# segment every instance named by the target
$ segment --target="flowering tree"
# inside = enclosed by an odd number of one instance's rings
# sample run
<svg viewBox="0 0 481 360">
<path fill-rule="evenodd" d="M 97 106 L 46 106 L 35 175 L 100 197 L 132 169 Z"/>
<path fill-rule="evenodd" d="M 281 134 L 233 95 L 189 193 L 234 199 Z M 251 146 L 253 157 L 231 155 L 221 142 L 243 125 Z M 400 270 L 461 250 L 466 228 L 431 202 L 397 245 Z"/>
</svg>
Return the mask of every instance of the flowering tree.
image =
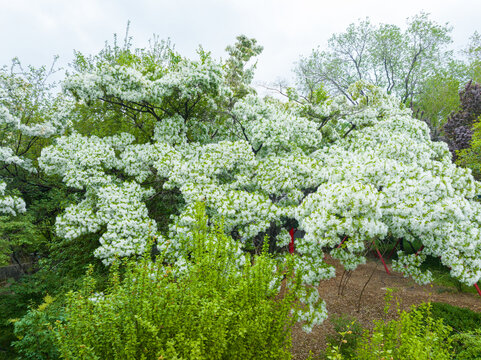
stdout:
<svg viewBox="0 0 481 360">
<path fill-rule="evenodd" d="M 476 283 L 481 276 L 481 205 L 473 200 L 480 188 L 468 170 L 454 166 L 446 144 L 431 142 L 427 125 L 411 117 L 411 111 L 378 88 L 361 82 L 355 83 L 349 90 L 357 105 L 349 105 L 344 98 L 337 98 L 315 105 L 294 101 L 286 104 L 259 98 L 249 86 L 248 61 L 261 51 L 254 41 L 241 36 L 226 63 L 216 62 L 202 50 L 198 61 L 184 59 L 164 47 L 162 51 L 114 49 L 116 56 L 101 55 L 88 61 L 79 55 L 77 73 L 70 75 L 64 83 L 65 89 L 77 97 L 80 106 L 103 111 L 106 118 L 125 123 L 137 132 L 120 132 L 105 136 L 86 135 L 79 132 L 59 138 L 56 144 L 43 150 L 39 163 L 45 172 L 61 176 L 67 186 L 77 189 L 84 195 L 57 218 L 57 234 L 70 241 L 89 233 L 99 234 L 99 246 L 95 254 L 109 265 L 116 256 L 129 256 L 144 253 L 152 236 L 171 261 L 182 266 L 189 251 L 189 238 L 194 221 L 195 203 L 205 202 L 211 220 L 223 222 L 225 230 L 238 240 L 238 252 L 258 245 L 269 234 L 272 251 L 285 246 L 289 239 L 287 229 L 294 225 L 307 233 L 297 244 L 297 267 L 302 269 L 304 283 L 313 285 L 334 275 L 334 269 L 323 262 L 324 253 L 329 252 L 350 270 L 366 260 L 364 256 L 373 241 L 388 241 L 399 238 L 421 241 L 425 248 L 420 256 L 400 254 L 393 266 L 421 282 L 429 281 L 429 273 L 421 273 L 419 266 L 425 255 L 441 256 L 453 276 L 468 284 Z M 169 238 L 186 240 L 166 242 L 150 206 L 167 191 L 177 191 L 181 198 L 168 226 Z M 313 324 L 325 317 L 325 308 L 312 309 Z M 309 291 L 306 295 L 312 305 L 318 298 L 317 292 Z M 104 118 L 94 115 L 100 127 Z"/>
<path fill-rule="evenodd" d="M 24 69 L 18 59 L 14 59 L 10 68 L 6 67 L 0 68 L 0 129 L 1 133 L 0 142 L 0 214 L 7 214 L 14 215 L 25 211 L 25 202 L 18 196 L 6 194 L 7 182 L 21 178 L 20 172 L 37 173 L 35 159 L 39 152 L 39 148 L 44 140 L 64 132 L 68 124 L 68 106 L 66 101 L 62 96 L 55 97 L 51 91 L 55 84 L 47 84 L 47 79 L 54 71 L 55 61 L 49 71 L 46 67 L 36 69 L 32 67 Z"/>
<path fill-rule="evenodd" d="M 59 187 L 47 182 L 38 170 L 37 160 L 42 147 L 52 143 L 52 138 L 63 133 L 71 120 L 68 115 L 70 111 L 69 103 L 64 96 L 54 94 L 55 83 L 49 82 L 49 77 L 55 70 L 55 61 L 50 69 L 44 68 L 23 67 L 18 59 L 13 59 L 11 67 L 0 68 L 0 264 L 8 263 L 12 260 L 22 266 L 19 259 L 28 254 L 42 252 L 45 238 L 51 235 L 47 218 L 52 209 L 62 208 L 57 202 L 51 201 L 52 193 L 60 194 Z M 34 205 L 32 210 L 26 211 L 26 206 Z"/>
</svg>

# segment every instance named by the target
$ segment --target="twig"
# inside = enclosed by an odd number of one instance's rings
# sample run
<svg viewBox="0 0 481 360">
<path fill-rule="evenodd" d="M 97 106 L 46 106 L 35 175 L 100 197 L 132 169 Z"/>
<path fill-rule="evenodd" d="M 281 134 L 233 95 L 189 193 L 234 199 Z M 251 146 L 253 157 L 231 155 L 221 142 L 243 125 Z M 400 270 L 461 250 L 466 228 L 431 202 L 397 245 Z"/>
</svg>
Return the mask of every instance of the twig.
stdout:
<svg viewBox="0 0 481 360">
<path fill-rule="evenodd" d="M 357 311 L 359 314 L 360 310 L 362 296 L 365 290 L 365 289 L 372 278 L 374 274 L 375 270 L 376 270 L 379 263 L 380 262 L 376 262 L 376 264 L 372 271 L 370 276 L 366 282 L 365 283 L 359 295 L 357 307 Z"/>
</svg>

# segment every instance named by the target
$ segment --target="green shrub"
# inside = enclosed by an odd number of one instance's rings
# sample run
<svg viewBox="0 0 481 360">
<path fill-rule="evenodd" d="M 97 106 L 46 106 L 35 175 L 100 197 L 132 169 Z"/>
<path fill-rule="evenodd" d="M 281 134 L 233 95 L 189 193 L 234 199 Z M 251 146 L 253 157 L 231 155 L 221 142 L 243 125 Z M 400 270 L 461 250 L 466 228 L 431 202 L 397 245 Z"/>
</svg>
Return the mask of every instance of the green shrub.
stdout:
<svg viewBox="0 0 481 360">
<path fill-rule="evenodd" d="M 455 358 L 460 360 L 477 359 L 481 359 L 481 313 L 472 311 L 473 310 L 458 307 L 443 303 L 432 303 L 432 316 L 437 319 L 443 319 L 443 322 L 453 328 L 452 335 L 453 346 L 455 354 Z"/>
<path fill-rule="evenodd" d="M 443 323 L 442 319 L 434 319 L 431 313 L 431 305 L 427 303 L 417 308 L 413 306 L 409 312 L 398 310 L 399 319 L 387 322 L 383 321 L 377 321 L 372 332 L 364 331 L 361 338 L 357 340 L 357 345 L 354 351 L 350 351 L 345 355 L 343 348 L 349 345 L 347 336 L 351 335 L 350 331 L 339 332 L 340 336 L 338 344 L 330 344 L 326 352 L 326 359 L 346 359 L 373 360 L 386 359 L 435 360 L 452 359 L 453 353 L 451 344 L 453 340 L 450 336 L 451 328 Z M 390 307 L 387 302 L 385 309 L 386 314 Z M 392 295 L 388 292 L 385 299 L 390 299 Z"/>
<path fill-rule="evenodd" d="M 62 312 L 61 304 L 54 302 L 54 298 L 47 296 L 44 299 L 44 303 L 36 308 L 30 308 L 26 315 L 18 320 L 14 321 L 14 332 L 18 340 L 12 343 L 17 353 L 22 359 L 41 360 L 59 359 L 59 354 L 56 347 L 54 334 L 52 330 L 56 320 L 62 319 Z"/>
<path fill-rule="evenodd" d="M 296 307 L 296 297 L 300 287 L 300 273 L 294 279 L 292 265 L 278 273 L 278 281 L 273 281 L 276 270 L 275 262 L 266 251 L 239 268 L 239 255 L 235 253 L 233 240 L 225 235 L 221 229 L 209 230 L 202 209 L 198 209 L 198 223 L 193 233 L 192 249 L 186 271 L 181 272 L 162 263 L 161 256 L 154 262 L 149 258 L 113 265 L 107 290 L 103 294 L 96 293 L 94 279 L 88 275 L 80 291 L 69 293 L 67 297 L 66 320 L 57 324 L 57 344 L 62 357 L 66 359 L 224 359 L 290 359 L 291 327 L 296 318 L 291 315 L 291 309 Z M 291 285 L 278 294 L 282 276 L 287 274 Z"/>
<path fill-rule="evenodd" d="M 391 321 L 386 323 L 381 321 L 376 323 L 372 333 L 366 332 L 360 341 L 356 351 L 357 359 L 379 359 L 384 357 L 386 359 L 408 359 L 415 360 L 434 359 L 439 360 L 452 358 L 451 341 L 449 337 L 451 330 L 449 326 L 444 325 L 441 319 L 433 319 L 430 304 L 425 304 L 417 308 L 413 307 L 410 312 L 402 311 L 398 311 L 400 319 Z"/>
<path fill-rule="evenodd" d="M 431 303 L 431 311 L 433 318 L 438 319 L 443 319 L 443 322 L 453 328 L 454 331 L 459 332 L 468 332 L 477 329 L 481 329 L 481 313 L 472 311 L 473 310 L 458 307 L 454 306 L 444 303 Z"/>
<path fill-rule="evenodd" d="M 481 328 L 473 331 L 452 335 L 454 350 L 456 354 L 456 360 L 477 360 L 481 359 Z"/>
</svg>

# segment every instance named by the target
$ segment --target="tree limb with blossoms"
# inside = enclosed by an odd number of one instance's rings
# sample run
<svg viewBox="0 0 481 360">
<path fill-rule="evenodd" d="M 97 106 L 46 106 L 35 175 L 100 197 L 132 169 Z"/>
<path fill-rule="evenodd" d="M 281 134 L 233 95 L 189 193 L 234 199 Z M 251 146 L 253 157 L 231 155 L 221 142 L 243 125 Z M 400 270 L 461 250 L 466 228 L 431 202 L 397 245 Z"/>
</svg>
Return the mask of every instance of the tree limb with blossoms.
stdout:
<svg viewBox="0 0 481 360">
<path fill-rule="evenodd" d="M 25 212 L 25 202 L 18 193 L 14 193 L 7 188 L 8 184 L 15 181 L 29 182 L 24 174 L 33 174 L 37 173 L 36 157 L 40 155 L 38 148 L 50 138 L 62 134 L 68 126 L 69 103 L 64 97 L 60 96 L 55 97 L 51 90 L 55 87 L 55 83 L 49 83 L 47 78 L 55 72 L 55 60 L 50 69 L 45 67 L 37 68 L 32 67 L 24 68 L 18 59 L 13 59 L 11 66 L 0 68 L 0 215 L 15 215 Z"/>
</svg>

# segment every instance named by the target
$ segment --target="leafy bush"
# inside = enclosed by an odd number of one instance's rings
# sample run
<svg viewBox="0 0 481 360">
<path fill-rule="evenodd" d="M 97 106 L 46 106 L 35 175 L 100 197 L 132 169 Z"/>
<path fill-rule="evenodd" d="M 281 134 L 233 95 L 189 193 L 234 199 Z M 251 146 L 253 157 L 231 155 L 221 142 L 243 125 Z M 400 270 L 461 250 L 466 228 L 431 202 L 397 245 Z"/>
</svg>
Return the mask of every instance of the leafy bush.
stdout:
<svg viewBox="0 0 481 360">
<path fill-rule="evenodd" d="M 387 323 L 381 322 L 377 323 L 370 335 L 367 331 L 361 340 L 357 349 L 357 359 L 378 359 L 383 357 L 397 359 L 411 359 L 415 360 L 430 359 L 451 359 L 451 340 L 449 336 L 451 328 L 443 323 L 442 319 L 435 319 L 432 317 L 430 304 L 426 304 L 417 308 L 413 307 L 410 312 L 403 311 L 399 313 L 399 319 Z"/>
<path fill-rule="evenodd" d="M 14 332 L 19 340 L 12 343 L 13 346 L 22 359 L 45 360 L 57 359 L 59 355 L 56 347 L 54 334 L 52 330 L 56 320 L 62 319 L 63 313 L 60 302 L 54 303 L 55 299 L 50 296 L 46 296 L 43 303 L 36 308 L 31 308 L 24 317 L 19 320 L 14 321 Z"/>
<path fill-rule="evenodd" d="M 394 359 L 426 360 L 431 359 L 451 359 L 453 353 L 451 344 L 453 340 L 450 336 L 451 328 L 443 323 L 442 319 L 434 319 L 431 312 L 431 305 L 427 303 L 417 308 L 413 306 L 409 312 L 398 310 L 399 319 L 388 322 L 377 321 L 372 332 L 366 331 L 358 341 L 355 351 L 344 356 L 343 347 L 348 346 L 347 336 L 352 334 L 348 331 L 340 332 L 341 337 L 338 345 L 329 346 L 326 353 L 327 359 L 346 359 L 350 358 L 363 360 Z M 385 308 L 386 313 L 389 309 L 388 303 Z M 388 293 L 387 299 L 391 298 Z"/>
<path fill-rule="evenodd" d="M 189 258 L 184 267 L 172 267 L 162 263 L 161 255 L 153 262 L 148 256 L 136 261 L 116 262 L 112 267 L 109 284 L 105 293 L 96 293 L 96 282 L 89 273 L 80 291 L 67 294 L 66 320 L 57 324 L 57 343 L 62 357 L 68 359 L 290 359 L 291 326 L 297 317 L 291 315 L 291 309 L 296 307 L 297 294 L 300 289 L 300 273 L 294 279 L 292 266 L 282 272 L 277 270 L 275 261 L 265 251 L 253 259 L 253 264 L 248 257 L 243 265 L 239 267 L 239 256 L 235 251 L 235 242 L 219 228 L 210 231 L 202 209 L 197 206 L 197 223 L 194 227 Z M 279 296 L 282 275 L 288 275 L 289 285 L 285 281 Z"/>
<path fill-rule="evenodd" d="M 431 303 L 431 313 L 434 319 L 442 319 L 445 324 L 453 328 L 454 331 L 461 332 L 467 332 L 472 331 L 476 329 L 481 329 L 481 313 L 475 312 L 469 309 L 462 308 L 454 306 L 444 303 Z"/>
<path fill-rule="evenodd" d="M 417 308 L 412 308 L 410 312 L 403 311 L 399 313 L 399 319 L 386 323 L 382 322 L 378 322 L 371 333 L 366 332 L 363 336 L 356 351 L 358 359 L 379 359 L 383 357 L 387 359 L 410 359 L 414 360 L 431 359 L 451 359 L 451 340 L 449 336 L 451 329 L 449 326 L 443 324 L 442 320 L 433 318 L 431 312 L 431 304 L 426 304 Z"/>
<path fill-rule="evenodd" d="M 477 329 L 469 332 L 457 334 L 452 337 L 453 341 L 453 345 L 456 355 L 456 360 L 471 360 L 480 359 L 481 355 L 481 329 Z"/>
<path fill-rule="evenodd" d="M 481 313 L 472 311 L 473 310 L 458 307 L 443 303 L 432 303 L 432 316 L 436 319 L 443 319 L 443 322 L 452 328 L 452 333 L 451 337 L 456 360 L 481 359 Z"/>
</svg>

